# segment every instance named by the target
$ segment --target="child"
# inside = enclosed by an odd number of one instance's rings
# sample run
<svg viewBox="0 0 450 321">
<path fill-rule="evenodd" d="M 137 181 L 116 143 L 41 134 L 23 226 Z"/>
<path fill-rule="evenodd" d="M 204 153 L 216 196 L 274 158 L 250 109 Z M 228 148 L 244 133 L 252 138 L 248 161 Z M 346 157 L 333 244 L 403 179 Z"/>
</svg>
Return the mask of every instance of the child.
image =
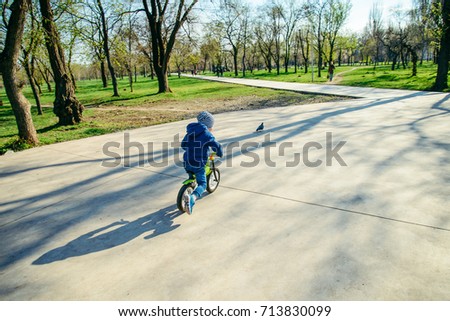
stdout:
<svg viewBox="0 0 450 321">
<path fill-rule="evenodd" d="M 192 123 L 187 126 L 187 133 L 182 141 L 181 146 L 185 151 L 183 158 L 186 172 L 195 174 L 197 183 L 197 186 L 191 195 L 185 194 L 184 202 L 185 202 L 187 213 L 191 215 L 196 200 L 201 197 L 207 186 L 205 170 L 205 166 L 207 162 L 210 148 L 217 153 L 218 158 L 223 156 L 222 146 L 215 140 L 215 138 L 211 132 L 214 125 L 214 119 L 213 115 L 206 111 L 202 111 L 197 117 L 197 123 Z"/>
</svg>

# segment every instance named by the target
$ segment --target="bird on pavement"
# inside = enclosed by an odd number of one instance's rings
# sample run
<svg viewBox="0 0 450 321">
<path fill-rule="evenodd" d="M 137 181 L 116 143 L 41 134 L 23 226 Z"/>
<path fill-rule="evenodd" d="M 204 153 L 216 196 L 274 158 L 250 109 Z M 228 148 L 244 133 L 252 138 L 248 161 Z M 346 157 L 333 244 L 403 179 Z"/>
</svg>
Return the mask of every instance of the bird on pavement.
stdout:
<svg viewBox="0 0 450 321">
<path fill-rule="evenodd" d="M 261 123 L 256 130 L 256 132 L 261 131 L 264 129 L 264 123 Z"/>
</svg>

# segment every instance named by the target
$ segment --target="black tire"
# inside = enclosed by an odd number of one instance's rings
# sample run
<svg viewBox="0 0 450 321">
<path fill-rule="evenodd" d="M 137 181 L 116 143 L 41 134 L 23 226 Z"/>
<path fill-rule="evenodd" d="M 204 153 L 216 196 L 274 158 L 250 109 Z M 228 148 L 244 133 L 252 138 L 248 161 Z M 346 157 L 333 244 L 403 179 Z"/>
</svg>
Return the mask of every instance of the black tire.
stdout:
<svg viewBox="0 0 450 321">
<path fill-rule="evenodd" d="M 209 193 L 213 193 L 217 188 L 219 186 L 220 180 L 220 173 L 219 169 L 215 168 L 214 168 L 212 172 L 207 176 L 207 188 L 206 188 Z M 215 172 L 215 176 L 214 174 Z"/>
<path fill-rule="evenodd" d="M 183 195 L 186 193 L 192 193 L 193 189 L 191 185 L 183 185 L 180 189 L 177 196 L 177 205 L 178 209 L 182 212 L 186 212 L 185 205 L 184 207 Z"/>
</svg>

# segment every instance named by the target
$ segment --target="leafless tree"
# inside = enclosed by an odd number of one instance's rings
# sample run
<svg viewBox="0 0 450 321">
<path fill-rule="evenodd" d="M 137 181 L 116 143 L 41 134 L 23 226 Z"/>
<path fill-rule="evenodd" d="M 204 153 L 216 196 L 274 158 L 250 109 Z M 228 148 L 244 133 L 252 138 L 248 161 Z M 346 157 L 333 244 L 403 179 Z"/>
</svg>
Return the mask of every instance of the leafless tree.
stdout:
<svg viewBox="0 0 450 321">
<path fill-rule="evenodd" d="M 192 0 L 188 3 L 184 0 L 171 1 L 167 0 L 143 0 L 144 10 L 149 23 L 151 33 L 153 64 L 158 81 L 159 88 L 158 93 L 165 93 L 171 91 L 169 86 L 168 77 L 168 71 L 172 50 L 174 46 L 177 34 L 182 26 L 186 21 L 191 11 L 199 0 Z"/>
<path fill-rule="evenodd" d="M 241 50 L 244 44 L 245 35 L 248 25 L 248 17 L 246 13 L 249 9 L 238 0 L 220 0 L 217 10 L 215 10 L 214 23 L 217 28 L 221 29 L 225 42 L 232 48 L 230 49 L 233 59 L 235 77 L 238 76 L 239 70 L 238 58 Z"/>
</svg>

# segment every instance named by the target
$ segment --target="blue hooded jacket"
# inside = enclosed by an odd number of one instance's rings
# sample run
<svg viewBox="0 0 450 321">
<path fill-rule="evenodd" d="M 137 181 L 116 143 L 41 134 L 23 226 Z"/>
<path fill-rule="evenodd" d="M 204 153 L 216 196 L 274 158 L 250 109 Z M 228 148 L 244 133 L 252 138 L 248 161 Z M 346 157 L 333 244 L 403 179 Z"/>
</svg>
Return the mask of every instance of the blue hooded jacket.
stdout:
<svg viewBox="0 0 450 321">
<path fill-rule="evenodd" d="M 186 166 L 187 165 L 198 168 L 204 167 L 208 159 L 210 147 L 216 154 L 217 152 L 217 156 L 222 157 L 223 155 L 222 146 L 216 141 L 214 136 L 207 128 L 204 124 L 198 123 L 192 123 L 187 126 L 187 133 L 181 142 L 181 146 L 185 151 L 183 158 Z"/>
</svg>

